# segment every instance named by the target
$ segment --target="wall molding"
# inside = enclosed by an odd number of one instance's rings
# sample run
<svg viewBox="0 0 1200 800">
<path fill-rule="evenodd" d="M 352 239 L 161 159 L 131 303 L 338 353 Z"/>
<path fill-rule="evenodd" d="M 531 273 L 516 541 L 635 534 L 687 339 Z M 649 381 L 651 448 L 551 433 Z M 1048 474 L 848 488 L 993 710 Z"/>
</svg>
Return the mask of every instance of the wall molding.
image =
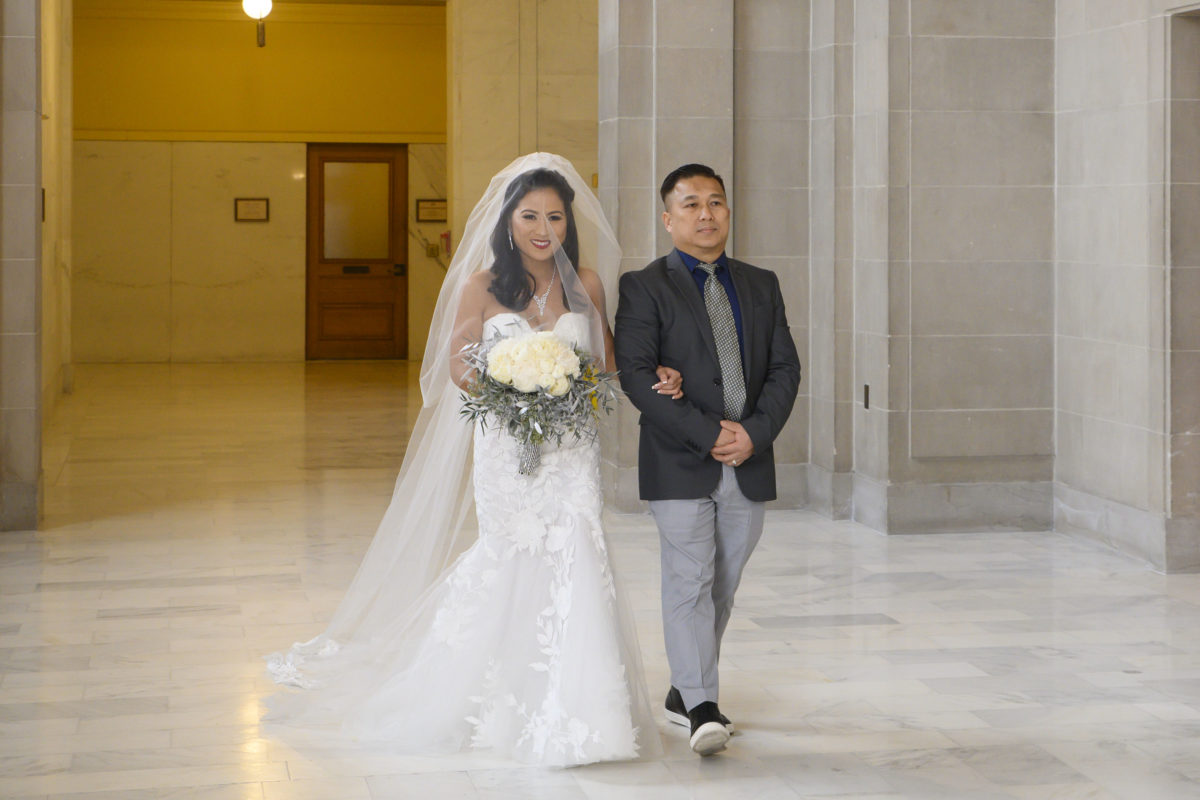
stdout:
<svg viewBox="0 0 1200 800">
<path fill-rule="evenodd" d="M 427 26 L 445 24 L 445 7 L 441 5 L 321 4 L 276 3 L 266 20 L 268 24 L 313 24 L 362 23 Z M 74 14 L 76 18 L 93 19 L 141 19 L 238 22 L 253 27 L 254 23 L 242 10 L 240 3 L 223 0 L 74 0 Z"/>
</svg>

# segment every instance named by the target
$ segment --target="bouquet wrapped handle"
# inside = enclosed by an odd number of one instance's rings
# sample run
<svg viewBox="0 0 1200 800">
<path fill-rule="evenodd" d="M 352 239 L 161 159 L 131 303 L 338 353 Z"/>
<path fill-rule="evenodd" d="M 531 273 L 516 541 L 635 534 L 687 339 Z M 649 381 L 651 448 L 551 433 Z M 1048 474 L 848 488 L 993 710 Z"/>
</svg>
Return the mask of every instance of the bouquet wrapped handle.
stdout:
<svg viewBox="0 0 1200 800">
<path fill-rule="evenodd" d="M 521 442 L 518 446 L 518 470 L 519 474 L 529 476 L 536 473 L 541 463 L 541 445 L 531 442 Z"/>
</svg>

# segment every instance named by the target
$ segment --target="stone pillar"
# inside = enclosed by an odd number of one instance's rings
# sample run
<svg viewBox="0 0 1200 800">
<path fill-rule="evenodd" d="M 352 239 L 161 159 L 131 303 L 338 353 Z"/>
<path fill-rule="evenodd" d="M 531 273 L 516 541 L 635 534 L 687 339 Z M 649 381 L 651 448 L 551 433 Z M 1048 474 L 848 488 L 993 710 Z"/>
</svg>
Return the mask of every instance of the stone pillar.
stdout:
<svg viewBox="0 0 1200 800">
<path fill-rule="evenodd" d="M 733 97 L 734 75 L 733 6 L 726 0 L 601 0 L 599 58 L 600 196 L 624 251 L 622 270 L 638 269 L 670 249 L 670 240 L 661 224 L 658 188 L 667 171 L 687 162 L 709 163 L 725 180 L 728 187 L 735 186 Z M 623 402 L 605 442 L 604 476 L 609 506 L 622 511 L 639 510 L 637 482 L 637 412 Z M 731 245 L 737 235 L 736 220 Z"/>
<path fill-rule="evenodd" d="M 1200 234 L 1195 223 L 1200 210 L 1200 133 L 1200 72 L 1194 68 L 1200 51 L 1200 12 L 1170 17 L 1170 80 L 1169 173 L 1170 190 L 1169 215 L 1169 308 L 1162 309 L 1169 315 L 1170 338 L 1166 342 L 1170 353 L 1169 423 L 1166 427 L 1170 452 L 1167 491 L 1168 511 L 1161 569 L 1179 570 L 1200 568 Z"/>
<path fill-rule="evenodd" d="M 1054 501 L 1055 529 L 1101 540 L 1168 572 L 1200 570 L 1200 506 L 1195 501 L 1200 479 L 1200 437 L 1195 436 L 1197 375 L 1200 246 L 1195 235 L 1195 217 L 1200 205 L 1200 169 L 1196 169 L 1196 120 L 1200 88 L 1195 64 L 1200 50 L 1200 21 L 1194 7 L 1166 0 L 1092 8 L 1077 1 L 1058 3 L 1056 34 L 1057 183 L 1056 208 L 1056 447 Z"/>
<path fill-rule="evenodd" d="M 0 59 L 4 65 L 0 78 L 0 327 L 0 530 L 35 529 L 39 515 L 41 459 L 41 320 L 40 305 L 41 195 L 39 71 L 39 27 L 40 3 L 35 0 L 0 0 Z"/>
<path fill-rule="evenodd" d="M 811 99 L 810 168 L 810 358 L 807 366 L 811 388 L 810 462 L 808 472 L 809 507 L 838 520 L 852 515 L 853 428 L 853 320 L 854 196 L 853 125 L 854 89 L 853 56 L 854 4 L 829 0 L 812 0 L 810 88 Z"/>
<path fill-rule="evenodd" d="M 70 391 L 73 381 L 72 358 L 72 287 L 73 111 L 72 107 L 73 87 L 73 0 L 43 0 L 41 7 L 41 87 L 42 109 L 41 171 L 45 200 L 41 255 L 42 363 L 41 386 L 42 416 L 45 421 L 51 419 L 64 392 Z"/>
<path fill-rule="evenodd" d="M 585 180 L 597 171 L 596 109 L 597 105 L 597 22 L 595 5 L 571 0 L 448 0 L 446 7 L 448 74 L 448 103 L 447 164 L 452 236 L 456 244 L 471 210 L 492 176 L 517 156 L 534 151 L 552 151 L 571 160 Z"/>
<path fill-rule="evenodd" d="M 473 204 L 485 189 L 491 175 L 521 153 L 520 10 L 521 0 L 448 0 L 446 5 L 447 57 L 449 66 L 447 72 L 447 170 L 451 228 L 454 244 L 458 241 Z"/>
<path fill-rule="evenodd" d="M 737 179 L 731 184 L 734 240 L 731 253 L 738 258 L 777 273 L 787 308 L 789 325 L 802 363 L 802 380 L 796 404 L 786 427 L 774 443 L 780 506 L 791 507 L 805 506 L 808 498 L 807 469 L 809 443 L 809 257 L 809 119 L 809 0 L 734 0 L 734 23 L 733 170 Z"/>
<path fill-rule="evenodd" d="M 859 0 L 854 7 L 853 34 L 853 127 L 852 140 L 854 253 L 853 258 L 853 369 L 848 381 L 853 413 L 853 518 L 878 529 L 887 530 L 886 487 L 889 480 L 889 425 L 895 419 L 892 398 L 901 387 L 902 372 L 893 369 L 891 348 L 898 339 L 891 297 L 902 297 L 907 288 L 907 263 L 893 251 L 893 234 L 906 230 L 902 218 L 892 225 L 893 211 L 902 212 L 906 195 L 892 192 L 893 177 L 903 183 L 903 154 L 896 163 L 889 162 L 893 133 L 889 105 L 892 95 L 908 86 L 894 83 L 889 68 L 892 25 L 907 21 L 901 14 L 890 15 L 889 0 Z M 903 131 L 896 141 L 904 142 Z"/>
</svg>

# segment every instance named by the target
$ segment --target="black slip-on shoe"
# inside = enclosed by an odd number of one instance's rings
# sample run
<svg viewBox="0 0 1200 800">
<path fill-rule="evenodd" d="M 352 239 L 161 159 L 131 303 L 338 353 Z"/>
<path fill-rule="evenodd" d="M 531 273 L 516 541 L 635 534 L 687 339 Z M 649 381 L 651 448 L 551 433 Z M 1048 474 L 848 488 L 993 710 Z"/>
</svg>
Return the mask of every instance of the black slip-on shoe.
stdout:
<svg viewBox="0 0 1200 800">
<path fill-rule="evenodd" d="M 682 699 L 681 694 L 677 688 L 671 686 L 665 700 L 665 717 L 671 723 L 690 728 L 690 723 L 687 710 Z M 735 732 L 734 725 L 725 715 L 718 710 L 719 719 L 732 736 Z"/>
<path fill-rule="evenodd" d="M 716 704 L 710 701 L 704 701 L 688 712 L 691 733 L 690 740 L 691 749 L 702 756 L 708 756 L 716 753 L 724 749 L 730 737 L 729 733 L 725 726 L 720 720 L 720 716 Z"/>
<path fill-rule="evenodd" d="M 723 725 L 724 725 L 731 736 L 735 734 L 734 724 L 718 709 L 716 714 Z"/>
<path fill-rule="evenodd" d="M 679 690 L 671 686 L 665 700 L 665 717 L 669 722 L 686 727 L 690 727 L 690 723 L 687 712 Z"/>
</svg>

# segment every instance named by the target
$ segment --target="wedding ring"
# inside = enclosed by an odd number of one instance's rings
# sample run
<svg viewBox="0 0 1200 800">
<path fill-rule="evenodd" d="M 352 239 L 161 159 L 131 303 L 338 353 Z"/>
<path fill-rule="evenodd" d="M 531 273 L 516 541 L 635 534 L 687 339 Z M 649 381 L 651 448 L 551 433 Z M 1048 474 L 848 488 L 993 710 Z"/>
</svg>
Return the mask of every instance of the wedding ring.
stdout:
<svg viewBox="0 0 1200 800">
<path fill-rule="evenodd" d="M 733 466 L 737 466 L 738 462 L 737 460 L 732 460 L 731 463 Z"/>
</svg>

